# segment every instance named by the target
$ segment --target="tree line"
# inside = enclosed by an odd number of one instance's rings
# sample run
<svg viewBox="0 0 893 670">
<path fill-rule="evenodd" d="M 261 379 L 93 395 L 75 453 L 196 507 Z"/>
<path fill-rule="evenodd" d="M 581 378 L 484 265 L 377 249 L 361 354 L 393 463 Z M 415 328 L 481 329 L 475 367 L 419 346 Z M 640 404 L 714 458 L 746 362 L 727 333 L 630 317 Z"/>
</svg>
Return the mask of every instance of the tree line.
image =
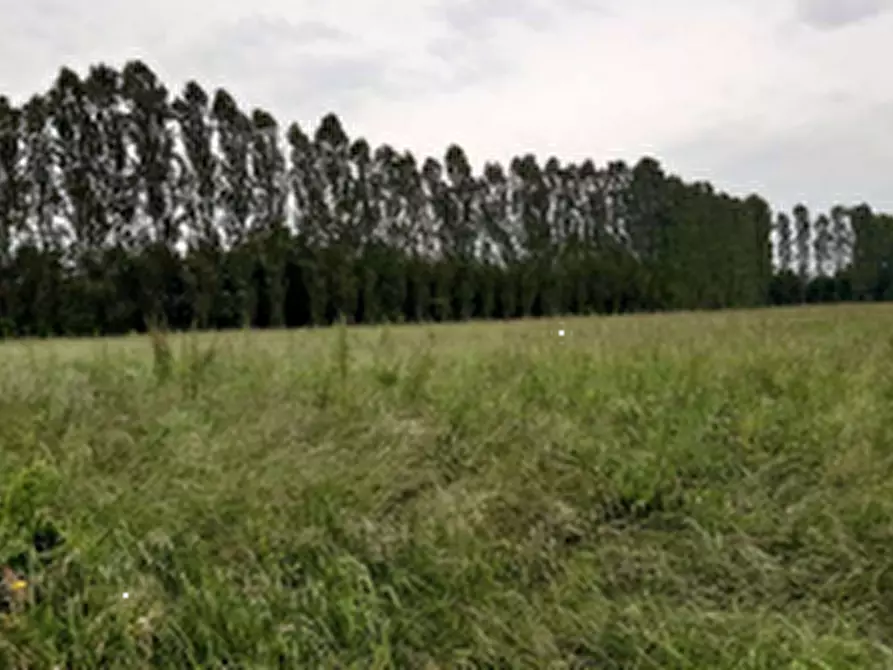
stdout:
<svg viewBox="0 0 893 670">
<path fill-rule="evenodd" d="M 145 63 L 131 60 L 120 70 L 98 63 L 84 75 L 63 67 L 49 90 L 17 106 L 0 96 L 0 331 L 7 336 L 130 332 L 161 324 L 177 329 L 322 325 L 342 317 L 350 322 L 424 321 L 753 306 L 813 301 L 890 299 L 893 295 L 889 258 L 893 252 L 893 219 L 863 204 L 814 215 L 803 205 L 775 214 L 761 196 L 733 197 L 704 182 L 689 183 L 664 171 L 657 160 L 570 163 L 526 154 L 474 171 L 460 145 L 448 145 L 442 158 L 416 158 L 412 153 L 350 137 L 336 114 L 326 114 L 311 133 L 295 122 L 283 128 L 267 110 L 245 110 L 223 88 L 210 93 L 193 80 L 173 95 Z"/>
</svg>

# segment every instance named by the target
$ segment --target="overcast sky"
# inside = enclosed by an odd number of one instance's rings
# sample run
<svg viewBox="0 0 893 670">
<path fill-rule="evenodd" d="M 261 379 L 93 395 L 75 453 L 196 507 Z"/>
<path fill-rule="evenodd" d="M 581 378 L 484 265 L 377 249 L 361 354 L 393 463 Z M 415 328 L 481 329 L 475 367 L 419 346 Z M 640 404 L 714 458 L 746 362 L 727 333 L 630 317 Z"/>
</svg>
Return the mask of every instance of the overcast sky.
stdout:
<svg viewBox="0 0 893 670">
<path fill-rule="evenodd" d="M 440 157 L 449 142 L 462 144 L 478 170 L 485 159 L 503 159 L 528 151 L 575 161 L 591 156 L 599 165 L 617 157 L 633 161 L 647 152 L 687 179 L 706 179 L 733 193 L 761 192 L 775 206 L 787 207 L 800 199 L 815 207 L 866 200 L 879 209 L 893 211 L 893 21 L 893 0 L 250 0 L 152 0 L 144 3 L 97 0 L 0 0 L 4 30 L 0 46 L 0 91 L 18 100 L 47 88 L 62 63 L 80 69 L 100 60 L 119 66 L 128 58 L 141 57 L 175 92 L 192 77 L 209 89 L 224 85 L 244 107 L 266 107 L 284 123 L 297 119 L 309 131 L 326 111 L 337 111 L 350 135 Z"/>
</svg>

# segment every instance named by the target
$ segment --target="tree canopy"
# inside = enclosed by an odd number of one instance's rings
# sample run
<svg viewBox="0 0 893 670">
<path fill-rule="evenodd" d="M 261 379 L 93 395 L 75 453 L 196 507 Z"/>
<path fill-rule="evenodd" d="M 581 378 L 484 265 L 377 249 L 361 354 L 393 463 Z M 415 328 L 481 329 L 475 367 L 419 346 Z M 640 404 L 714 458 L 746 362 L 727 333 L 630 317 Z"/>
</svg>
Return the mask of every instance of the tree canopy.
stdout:
<svg viewBox="0 0 893 670">
<path fill-rule="evenodd" d="M 159 322 L 173 328 L 284 327 L 327 324 L 340 316 L 351 322 L 418 321 L 756 306 L 813 301 L 893 299 L 893 218 L 863 204 L 839 204 L 826 213 L 813 213 L 802 203 L 789 212 L 774 212 L 761 196 L 734 197 L 702 182 L 687 183 L 647 155 L 631 166 L 621 161 L 572 163 L 526 154 L 474 171 L 462 146 L 449 145 L 441 157 L 424 157 L 350 136 L 336 114 L 326 114 L 312 132 L 293 123 L 283 127 L 267 110 L 245 110 L 225 89 L 209 92 L 193 80 L 178 94 L 171 93 L 145 63 L 131 60 L 121 70 L 99 63 L 84 75 L 62 67 L 51 89 L 18 106 L 0 95 L 0 328 L 5 336 L 130 332 Z"/>
</svg>

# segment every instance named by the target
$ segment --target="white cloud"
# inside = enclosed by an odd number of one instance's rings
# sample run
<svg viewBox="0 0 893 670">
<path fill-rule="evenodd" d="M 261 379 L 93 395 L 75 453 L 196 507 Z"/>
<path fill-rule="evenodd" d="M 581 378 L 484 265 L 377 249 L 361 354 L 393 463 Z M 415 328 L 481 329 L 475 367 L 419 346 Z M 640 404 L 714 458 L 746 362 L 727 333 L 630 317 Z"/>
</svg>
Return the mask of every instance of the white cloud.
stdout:
<svg viewBox="0 0 893 670">
<path fill-rule="evenodd" d="M 246 106 L 267 106 L 283 123 L 294 119 L 311 128 L 325 111 L 338 111 L 350 131 L 423 154 L 442 154 L 448 142 L 462 143 L 475 163 L 528 151 L 570 159 L 593 158 L 599 163 L 651 153 L 687 177 L 705 178 L 735 192 L 756 188 L 783 207 L 803 198 L 817 207 L 864 198 L 883 208 L 893 210 L 893 190 L 884 174 L 893 157 L 887 65 L 893 56 L 893 15 L 886 0 L 623 0 L 364 0 L 271 0 L 237 1 L 153 0 L 151 11 L 106 0 L 31 0 L 30 4 L 0 0 L 0 12 L 14 35 L 0 44 L 0 88 L 20 97 L 46 88 L 61 63 L 83 68 L 99 59 L 116 63 L 132 57 L 142 57 L 175 90 L 191 77 L 210 87 L 224 85 Z"/>
</svg>

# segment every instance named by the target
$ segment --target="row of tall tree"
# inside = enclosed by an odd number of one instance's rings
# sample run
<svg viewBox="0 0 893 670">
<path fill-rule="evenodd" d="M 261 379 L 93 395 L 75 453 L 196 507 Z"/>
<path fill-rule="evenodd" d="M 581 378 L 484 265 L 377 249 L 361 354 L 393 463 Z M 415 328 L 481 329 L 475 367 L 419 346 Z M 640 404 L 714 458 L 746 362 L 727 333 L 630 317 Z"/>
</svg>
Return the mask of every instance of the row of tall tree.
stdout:
<svg viewBox="0 0 893 670">
<path fill-rule="evenodd" d="M 441 320 L 689 308 L 739 307 L 813 300 L 882 299 L 893 297 L 888 259 L 893 251 L 893 220 L 864 206 L 836 208 L 815 217 L 802 205 L 776 216 L 757 194 L 741 199 L 666 173 L 656 160 L 569 163 L 528 154 L 515 157 L 506 165 L 490 161 L 476 174 L 461 146 L 450 145 L 442 158 L 418 159 L 409 152 L 349 137 L 336 114 L 326 114 L 311 134 L 296 123 L 283 127 L 264 109 L 244 110 L 225 89 L 209 93 L 193 80 L 174 96 L 144 63 L 132 60 L 120 70 L 97 64 L 83 76 L 64 67 L 49 90 L 18 106 L 0 96 L 0 328 L 6 335 L 120 333 L 162 322 L 176 328 L 274 327 L 329 323 L 340 315 L 350 321 Z"/>
</svg>

